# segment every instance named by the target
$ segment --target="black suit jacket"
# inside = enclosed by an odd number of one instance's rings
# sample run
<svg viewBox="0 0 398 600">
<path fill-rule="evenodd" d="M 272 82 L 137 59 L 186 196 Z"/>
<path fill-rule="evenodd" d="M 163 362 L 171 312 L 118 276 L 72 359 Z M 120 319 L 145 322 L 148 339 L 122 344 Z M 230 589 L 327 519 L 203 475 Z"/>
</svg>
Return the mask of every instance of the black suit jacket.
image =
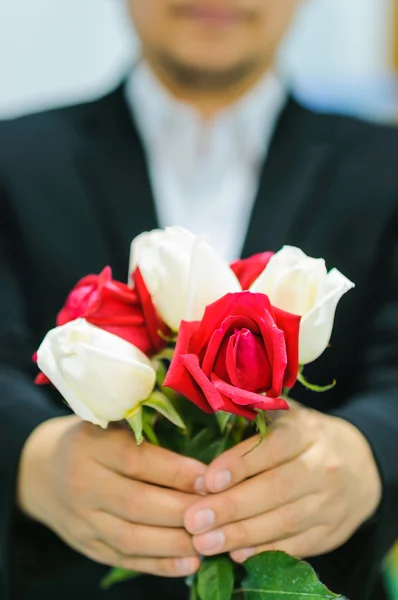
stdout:
<svg viewBox="0 0 398 600">
<path fill-rule="evenodd" d="M 80 277 L 110 264 L 117 279 L 126 280 L 130 239 L 157 224 L 144 151 L 120 89 L 99 101 L 0 123 L 0 252 L 1 256 L 0 305 L 0 538 L 1 598 L 67 599 L 78 590 L 84 600 L 103 598 L 97 584 L 105 569 L 70 550 L 49 530 L 25 519 L 15 508 L 15 484 L 21 449 L 32 430 L 46 419 L 64 414 L 66 409 L 49 389 L 37 388 L 32 383 L 35 371 L 30 357 L 50 327 L 68 292 Z M 383 481 L 383 501 L 377 515 L 357 532 L 341 549 L 311 561 L 324 581 L 336 592 L 343 592 L 352 600 L 365 600 L 370 597 L 383 557 L 398 534 L 398 243 L 398 133 L 393 129 L 374 126 L 347 118 L 311 113 L 291 99 L 280 119 L 260 180 L 258 193 L 244 249 L 244 256 L 267 249 L 277 250 L 284 244 L 295 244 L 311 255 L 324 257 L 356 283 L 356 289 L 348 294 L 339 305 L 331 346 L 307 373 L 310 380 L 321 384 L 336 378 L 339 384 L 328 394 L 316 395 L 297 389 L 297 399 L 308 405 L 351 421 L 367 436 L 378 463 Z M 115 599 L 187 598 L 183 582 L 143 578 L 109 591 L 105 597 Z"/>
</svg>

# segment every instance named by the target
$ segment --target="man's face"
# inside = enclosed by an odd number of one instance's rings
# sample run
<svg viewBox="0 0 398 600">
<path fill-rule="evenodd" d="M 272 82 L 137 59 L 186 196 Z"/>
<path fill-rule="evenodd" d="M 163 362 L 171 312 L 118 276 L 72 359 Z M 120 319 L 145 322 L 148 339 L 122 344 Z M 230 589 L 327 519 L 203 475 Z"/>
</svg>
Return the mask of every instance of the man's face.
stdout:
<svg viewBox="0 0 398 600">
<path fill-rule="evenodd" d="M 295 7 L 299 0 L 128 0 L 131 15 L 142 43 L 145 54 L 150 58 L 173 68 L 180 69 L 197 74 L 207 74 L 216 81 L 229 73 L 249 71 L 257 66 L 271 62 L 276 49 L 291 19 Z"/>
</svg>

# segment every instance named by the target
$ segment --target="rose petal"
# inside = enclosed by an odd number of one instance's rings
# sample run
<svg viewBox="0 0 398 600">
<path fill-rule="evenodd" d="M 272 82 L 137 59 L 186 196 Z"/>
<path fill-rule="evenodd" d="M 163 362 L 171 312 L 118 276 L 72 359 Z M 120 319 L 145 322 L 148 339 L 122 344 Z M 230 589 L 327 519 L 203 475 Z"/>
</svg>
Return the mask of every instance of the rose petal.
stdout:
<svg viewBox="0 0 398 600">
<path fill-rule="evenodd" d="M 191 338 L 200 324 L 193 322 L 185 322 L 183 321 L 180 328 L 175 352 L 167 373 L 164 383 L 164 386 L 169 388 L 184 396 L 194 403 L 202 410 L 208 413 L 212 411 L 208 402 L 204 394 L 187 368 L 184 362 L 183 358 L 189 354 L 189 347 Z"/>
<path fill-rule="evenodd" d="M 262 338 L 247 329 L 242 329 L 229 338 L 226 360 L 229 378 L 232 384 L 248 391 L 259 393 L 270 390 L 272 383 L 272 373 Z"/>
<path fill-rule="evenodd" d="M 207 344 L 203 358 L 202 363 L 202 369 L 206 376 L 210 377 L 211 372 L 213 371 L 215 362 L 220 351 L 221 346 L 225 336 L 225 331 L 221 328 L 217 328 L 211 336 Z M 196 349 L 194 345 L 192 349 L 195 353 L 200 354 L 203 346 L 206 342 L 206 338 L 203 338 L 203 343 L 200 348 L 199 353 Z M 199 331 L 197 336 L 199 335 Z"/>
<path fill-rule="evenodd" d="M 272 370 L 272 387 L 268 391 L 268 395 L 272 397 L 277 397 L 282 393 L 286 369 L 288 360 L 285 339 L 283 331 L 278 328 L 272 315 L 265 309 L 262 314 L 262 318 L 258 320 L 259 327 L 264 341 L 264 345 L 266 349 L 270 366 Z"/>
<path fill-rule="evenodd" d="M 229 341 L 227 336 L 225 337 L 221 345 L 214 364 L 212 368 L 208 370 L 210 371 L 205 373 L 208 378 L 210 378 L 212 372 L 214 372 L 222 379 L 230 383 L 231 383 L 230 378 L 228 373 L 227 362 L 227 350 Z"/>
<path fill-rule="evenodd" d="M 139 348 L 149 356 L 153 354 L 165 346 L 165 342 L 159 338 L 157 331 L 160 326 L 154 325 L 151 332 L 147 328 L 152 326 L 151 314 L 148 312 L 147 305 L 150 300 L 149 295 L 141 294 L 143 299 L 142 306 L 136 290 L 131 290 L 126 284 L 113 280 L 111 267 L 106 266 L 99 275 L 89 275 L 80 280 L 68 296 L 64 308 L 58 313 L 56 321 L 57 326 L 61 326 L 79 318 L 83 318 L 90 323 L 131 343 Z M 144 318 L 144 308 L 146 312 L 146 318 Z"/>
<path fill-rule="evenodd" d="M 202 391 L 209 405 L 214 412 L 223 409 L 224 403 L 221 395 L 210 381 L 204 374 L 200 367 L 198 357 L 194 355 L 183 355 L 181 358 L 186 368 L 189 372 Z"/>
<path fill-rule="evenodd" d="M 208 306 L 229 293 L 241 291 L 241 287 L 237 278 L 229 266 L 212 247 L 203 240 L 198 239 L 194 245 L 192 253 L 185 320 L 190 321 L 202 320 L 207 306 Z"/>
<path fill-rule="evenodd" d="M 46 385 L 51 384 L 51 380 L 42 373 L 39 373 L 35 378 L 35 380 L 34 381 L 36 385 Z"/>
<path fill-rule="evenodd" d="M 315 298 L 317 287 L 327 273 L 324 259 L 317 259 L 307 256 L 300 248 L 285 246 L 272 257 L 263 272 L 250 288 L 252 292 L 261 292 L 268 295 L 271 301 L 272 305 L 294 314 L 304 315 L 311 309 Z"/>
<path fill-rule="evenodd" d="M 76 285 L 70 293 L 67 298 L 64 306 L 58 314 L 56 318 L 56 325 L 61 326 L 75 319 L 82 317 L 97 310 L 100 306 L 104 287 L 108 282 L 112 280 L 112 271 L 110 267 L 106 266 L 99 275 L 90 274 L 81 279 Z"/>
<path fill-rule="evenodd" d="M 164 338 L 167 338 L 171 336 L 171 331 L 167 326 L 160 318 L 157 312 L 143 278 L 139 269 L 138 268 L 134 271 L 133 278 L 136 292 L 138 296 L 140 304 L 142 308 L 146 328 L 148 332 L 153 345 L 154 351 L 153 353 L 158 352 L 167 345 Z M 162 336 L 158 335 L 160 331 L 164 335 Z"/>
<path fill-rule="evenodd" d="M 299 364 L 298 355 L 299 357 L 299 337 L 301 317 L 281 310 L 277 308 L 273 309 L 276 325 L 284 332 L 285 344 L 287 355 L 287 363 L 284 378 L 283 386 L 290 389 L 293 387 L 297 379 Z"/>
<path fill-rule="evenodd" d="M 273 252 L 265 252 L 256 254 L 246 259 L 239 260 L 231 264 L 231 268 L 237 277 L 243 290 L 248 290 L 253 283 L 261 274 L 263 272 L 269 261 L 274 254 Z"/>
<path fill-rule="evenodd" d="M 237 388 L 223 381 L 214 374 L 213 373 L 211 380 L 218 391 L 232 400 L 236 404 L 240 406 L 247 406 L 249 405 L 261 410 L 288 410 L 289 408 L 287 402 L 281 398 L 272 398 L 253 393 L 248 391 Z"/>
<path fill-rule="evenodd" d="M 191 350 L 201 356 L 204 348 L 206 346 L 202 362 L 202 367 L 205 373 L 209 376 L 213 369 L 223 339 L 227 337 L 236 329 L 246 328 L 255 332 L 259 331 L 256 322 L 251 318 L 241 315 L 232 315 L 225 318 L 218 328 L 212 333 L 209 341 L 205 336 L 208 335 L 206 328 L 199 327 L 198 331 L 192 341 Z"/>
<path fill-rule="evenodd" d="M 251 418 L 255 418 L 255 409 L 259 408 L 264 410 L 288 408 L 286 402 L 279 397 L 282 392 L 288 358 L 285 341 L 284 333 L 275 323 L 274 310 L 267 296 L 246 291 L 227 295 L 207 307 L 202 322 L 182 322 L 178 338 L 176 351 L 165 382 L 167 386 L 183 394 L 205 410 L 221 410 Z M 297 335 L 297 317 L 293 317 L 286 324 L 290 336 Z M 270 379 L 270 390 L 256 389 L 260 386 L 267 386 Z M 279 312 L 281 322 L 289 317 Z M 294 347 L 288 356 L 294 358 Z M 297 372 L 297 363 L 291 369 Z M 242 344 L 241 355 L 240 361 L 240 344 Z M 244 342 L 246 334 L 249 340 Z"/>
<path fill-rule="evenodd" d="M 226 294 L 226 295 L 207 307 L 202 320 L 199 324 L 200 326 L 193 340 L 194 348 L 195 353 L 200 353 L 205 345 L 206 346 L 215 329 L 219 328 L 223 322 L 234 314 L 234 311 L 239 301 L 240 294 Z"/>
<path fill-rule="evenodd" d="M 301 321 L 299 344 L 299 360 L 300 364 L 304 365 L 314 361 L 322 354 L 328 345 L 332 334 L 333 327 L 336 309 L 339 301 L 346 292 L 356 286 L 340 272 L 336 269 L 332 269 L 325 279 L 318 292 L 318 297 L 314 307 Z"/>
<path fill-rule="evenodd" d="M 177 227 L 171 227 L 164 230 L 156 230 L 142 234 L 133 240 L 131 247 L 131 253 L 129 273 L 131 282 L 131 275 L 138 266 L 160 318 L 174 331 L 178 331 L 181 321 L 184 317 L 186 308 L 192 249 L 196 239 L 195 235 L 185 229 Z"/>
<path fill-rule="evenodd" d="M 156 374 L 149 360 L 140 350 L 124 340 L 90 324 L 83 319 L 78 319 L 49 331 L 38 350 L 38 366 L 51 381 L 68 403 L 72 410 L 83 419 L 104 427 L 111 421 L 119 421 L 151 394 L 155 383 Z"/>
</svg>

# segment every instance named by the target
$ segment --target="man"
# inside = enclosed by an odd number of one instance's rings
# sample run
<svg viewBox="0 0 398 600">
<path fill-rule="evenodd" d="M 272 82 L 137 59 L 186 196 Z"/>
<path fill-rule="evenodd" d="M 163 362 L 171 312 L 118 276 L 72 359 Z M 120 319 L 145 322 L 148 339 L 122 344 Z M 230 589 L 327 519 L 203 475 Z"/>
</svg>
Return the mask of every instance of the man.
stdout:
<svg viewBox="0 0 398 600">
<path fill-rule="evenodd" d="M 0 457 L 1 472 L 0 515 L 1 598 L 103 598 L 98 583 L 111 564 L 148 574 L 107 591 L 108 599 L 188 598 L 183 578 L 199 569 L 199 556 L 229 552 L 238 563 L 257 552 L 276 548 L 309 559 L 326 585 L 353 600 L 368 600 L 375 588 L 382 560 L 398 533 L 398 357 L 397 132 L 340 117 L 313 114 L 296 103 L 272 70 L 275 51 L 296 7 L 296 0 L 129 0 L 130 12 L 142 42 L 142 58 L 123 87 L 94 102 L 0 124 L 1 278 Z M 218 458 L 210 467 L 145 444 L 140 449 L 123 429 L 99 430 L 72 417 L 54 391 L 33 386 L 31 357 L 77 279 L 110 263 L 117 278 L 126 279 L 129 243 L 134 236 L 159 224 L 179 224 L 206 234 L 224 257 L 245 256 L 289 243 L 300 246 L 311 256 L 323 256 L 357 284 L 339 307 L 331 346 L 307 374 L 310 380 L 323 385 L 335 377 L 339 384 L 329 393 L 318 395 L 294 390 L 300 404 L 276 421 L 261 450 L 245 456 L 242 446 Z"/>
</svg>

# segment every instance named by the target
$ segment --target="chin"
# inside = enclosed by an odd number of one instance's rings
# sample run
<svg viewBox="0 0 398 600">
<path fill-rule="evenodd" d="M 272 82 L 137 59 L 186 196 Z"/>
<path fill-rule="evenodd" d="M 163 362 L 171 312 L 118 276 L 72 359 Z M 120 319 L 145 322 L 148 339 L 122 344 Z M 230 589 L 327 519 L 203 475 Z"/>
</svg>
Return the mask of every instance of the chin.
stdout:
<svg viewBox="0 0 398 600">
<path fill-rule="evenodd" d="M 173 52 L 169 50 L 168 54 L 175 64 L 179 64 L 186 68 L 191 68 L 197 70 L 202 70 L 218 72 L 223 72 L 233 70 L 249 62 L 247 55 L 244 51 L 240 51 L 236 45 L 219 43 L 209 44 L 199 44 L 184 47 Z"/>
<path fill-rule="evenodd" d="M 176 59 L 175 64 L 179 64 L 180 68 L 186 70 L 211 73 L 222 75 L 231 71 L 241 70 L 242 64 L 246 64 L 245 60 L 232 61 L 230 60 L 226 61 L 218 59 L 215 60 L 215 57 L 199 57 L 195 57 L 188 61 L 185 56 L 183 61 Z"/>
<path fill-rule="evenodd" d="M 159 57 L 159 62 L 172 79 L 184 87 L 204 91 L 209 91 L 224 90 L 245 79 L 259 67 L 257 61 L 241 58 L 237 60 L 220 60 L 220 56 L 216 61 L 214 56 L 202 56 L 182 57 L 168 53 L 164 53 Z"/>
</svg>

